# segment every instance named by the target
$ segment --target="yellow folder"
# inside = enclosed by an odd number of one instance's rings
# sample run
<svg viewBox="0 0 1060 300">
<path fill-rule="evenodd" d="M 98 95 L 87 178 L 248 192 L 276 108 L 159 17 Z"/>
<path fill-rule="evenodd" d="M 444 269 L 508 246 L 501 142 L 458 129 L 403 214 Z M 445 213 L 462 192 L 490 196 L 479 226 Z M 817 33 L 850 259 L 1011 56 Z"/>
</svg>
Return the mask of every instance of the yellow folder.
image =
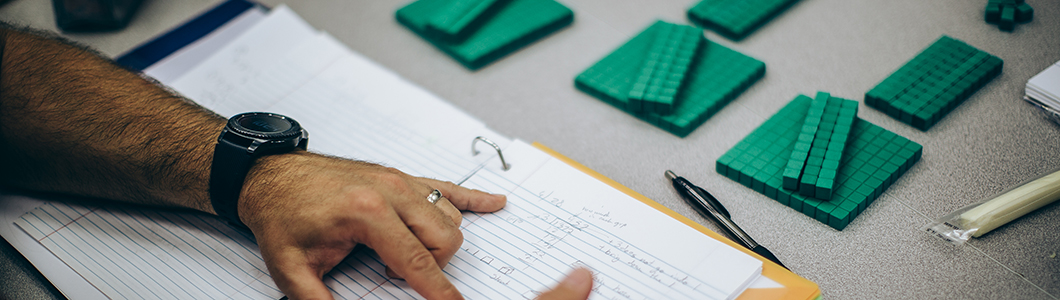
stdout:
<svg viewBox="0 0 1060 300">
<path fill-rule="evenodd" d="M 804 300 L 820 298 L 821 293 L 818 286 L 814 283 L 801 277 L 723 236 L 690 219 L 611 179 L 535 141 L 532 145 L 565 163 L 626 194 L 711 237 L 762 261 L 763 265 L 762 275 L 782 285 L 780 288 L 749 288 L 739 296 L 737 300 L 756 299 L 779 299 Z"/>
</svg>

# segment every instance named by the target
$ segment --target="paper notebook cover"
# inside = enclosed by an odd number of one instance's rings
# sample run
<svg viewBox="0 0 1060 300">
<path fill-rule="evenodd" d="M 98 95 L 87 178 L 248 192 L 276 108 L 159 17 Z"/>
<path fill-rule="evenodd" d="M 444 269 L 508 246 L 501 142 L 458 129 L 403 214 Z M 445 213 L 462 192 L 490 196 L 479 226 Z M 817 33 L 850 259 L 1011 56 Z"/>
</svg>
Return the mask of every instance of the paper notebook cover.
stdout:
<svg viewBox="0 0 1060 300">
<path fill-rule="evenodd" d="M 819 288 L 816 284 L 791 272 L 784 268 L 720 235 L 700 224 L 609 178 L 555 151 L 540 143 L 534 142 L 533 146 L 555 158 L 612 187 L 699 231 L 708 236 L 724 243 L 762 261 L 763 265 L 762 275 L 778 283 L 784 287 L 772 288 L 759 288 L 751 287 L 744 291 L 737 299 L 797 299 L 801 300 L 810 299 L 819 299 L 821 295 Z"/>
</svg>

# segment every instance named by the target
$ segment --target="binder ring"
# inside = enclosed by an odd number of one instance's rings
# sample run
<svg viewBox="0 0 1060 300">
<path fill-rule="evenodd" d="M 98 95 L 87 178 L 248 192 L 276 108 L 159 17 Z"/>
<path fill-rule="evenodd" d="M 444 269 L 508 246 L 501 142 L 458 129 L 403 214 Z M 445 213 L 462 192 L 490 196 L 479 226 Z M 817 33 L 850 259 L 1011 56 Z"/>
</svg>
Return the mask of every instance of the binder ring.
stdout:
<svg viewBox="0 0 1060 300">
<path fill-rule="evenodd" d="M 497 144 L 486 138 L 482 136 L 478 136 L 473 140 L 472 145 L 472 155 L 476 155 L 480 152 L 476 150 L 475 146 L 480 140 L 489 145 L 495 149 L 501 161 L 502 165 L 502 170 L 506 171 L 510 169 L 510 165 L 505 162 L 501 148 Z"/>
</svg>

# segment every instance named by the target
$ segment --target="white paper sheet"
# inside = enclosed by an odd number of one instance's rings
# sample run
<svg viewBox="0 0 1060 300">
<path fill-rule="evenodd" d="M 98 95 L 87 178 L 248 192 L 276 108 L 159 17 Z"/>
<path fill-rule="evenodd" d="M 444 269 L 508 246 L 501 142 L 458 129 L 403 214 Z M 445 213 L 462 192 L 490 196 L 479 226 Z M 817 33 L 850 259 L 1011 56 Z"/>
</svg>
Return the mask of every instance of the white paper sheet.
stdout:
<svg viewBox="0 0 1060 300">
<path fill-rule="evenodd" d="M 170 82 L 182 76 L 188 71 L 255 25 L 267 15 L 263 10 L 251 8 L 239 15 L 204 37 L 180 49 L 147 68 L 143 72 L 161 82 Z"/>
</svg>

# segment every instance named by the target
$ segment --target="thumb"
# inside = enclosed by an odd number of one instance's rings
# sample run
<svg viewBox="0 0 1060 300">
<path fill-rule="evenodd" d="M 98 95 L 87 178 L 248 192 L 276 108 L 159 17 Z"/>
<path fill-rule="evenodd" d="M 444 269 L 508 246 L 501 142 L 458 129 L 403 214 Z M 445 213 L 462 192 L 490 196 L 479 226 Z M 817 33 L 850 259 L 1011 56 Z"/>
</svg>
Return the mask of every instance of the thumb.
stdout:
<svg viewBox="0 0 1060 300">
<path fill-rule="evenodd" d="M 538 300 L 578 300 L 587 299 L 591 291 L 593 282 L 592 278 L 592 274 L 588 269 L 582 268 L 578 268 L 573 271 L 553 289 L 538 296 Z"/>
</svg>

